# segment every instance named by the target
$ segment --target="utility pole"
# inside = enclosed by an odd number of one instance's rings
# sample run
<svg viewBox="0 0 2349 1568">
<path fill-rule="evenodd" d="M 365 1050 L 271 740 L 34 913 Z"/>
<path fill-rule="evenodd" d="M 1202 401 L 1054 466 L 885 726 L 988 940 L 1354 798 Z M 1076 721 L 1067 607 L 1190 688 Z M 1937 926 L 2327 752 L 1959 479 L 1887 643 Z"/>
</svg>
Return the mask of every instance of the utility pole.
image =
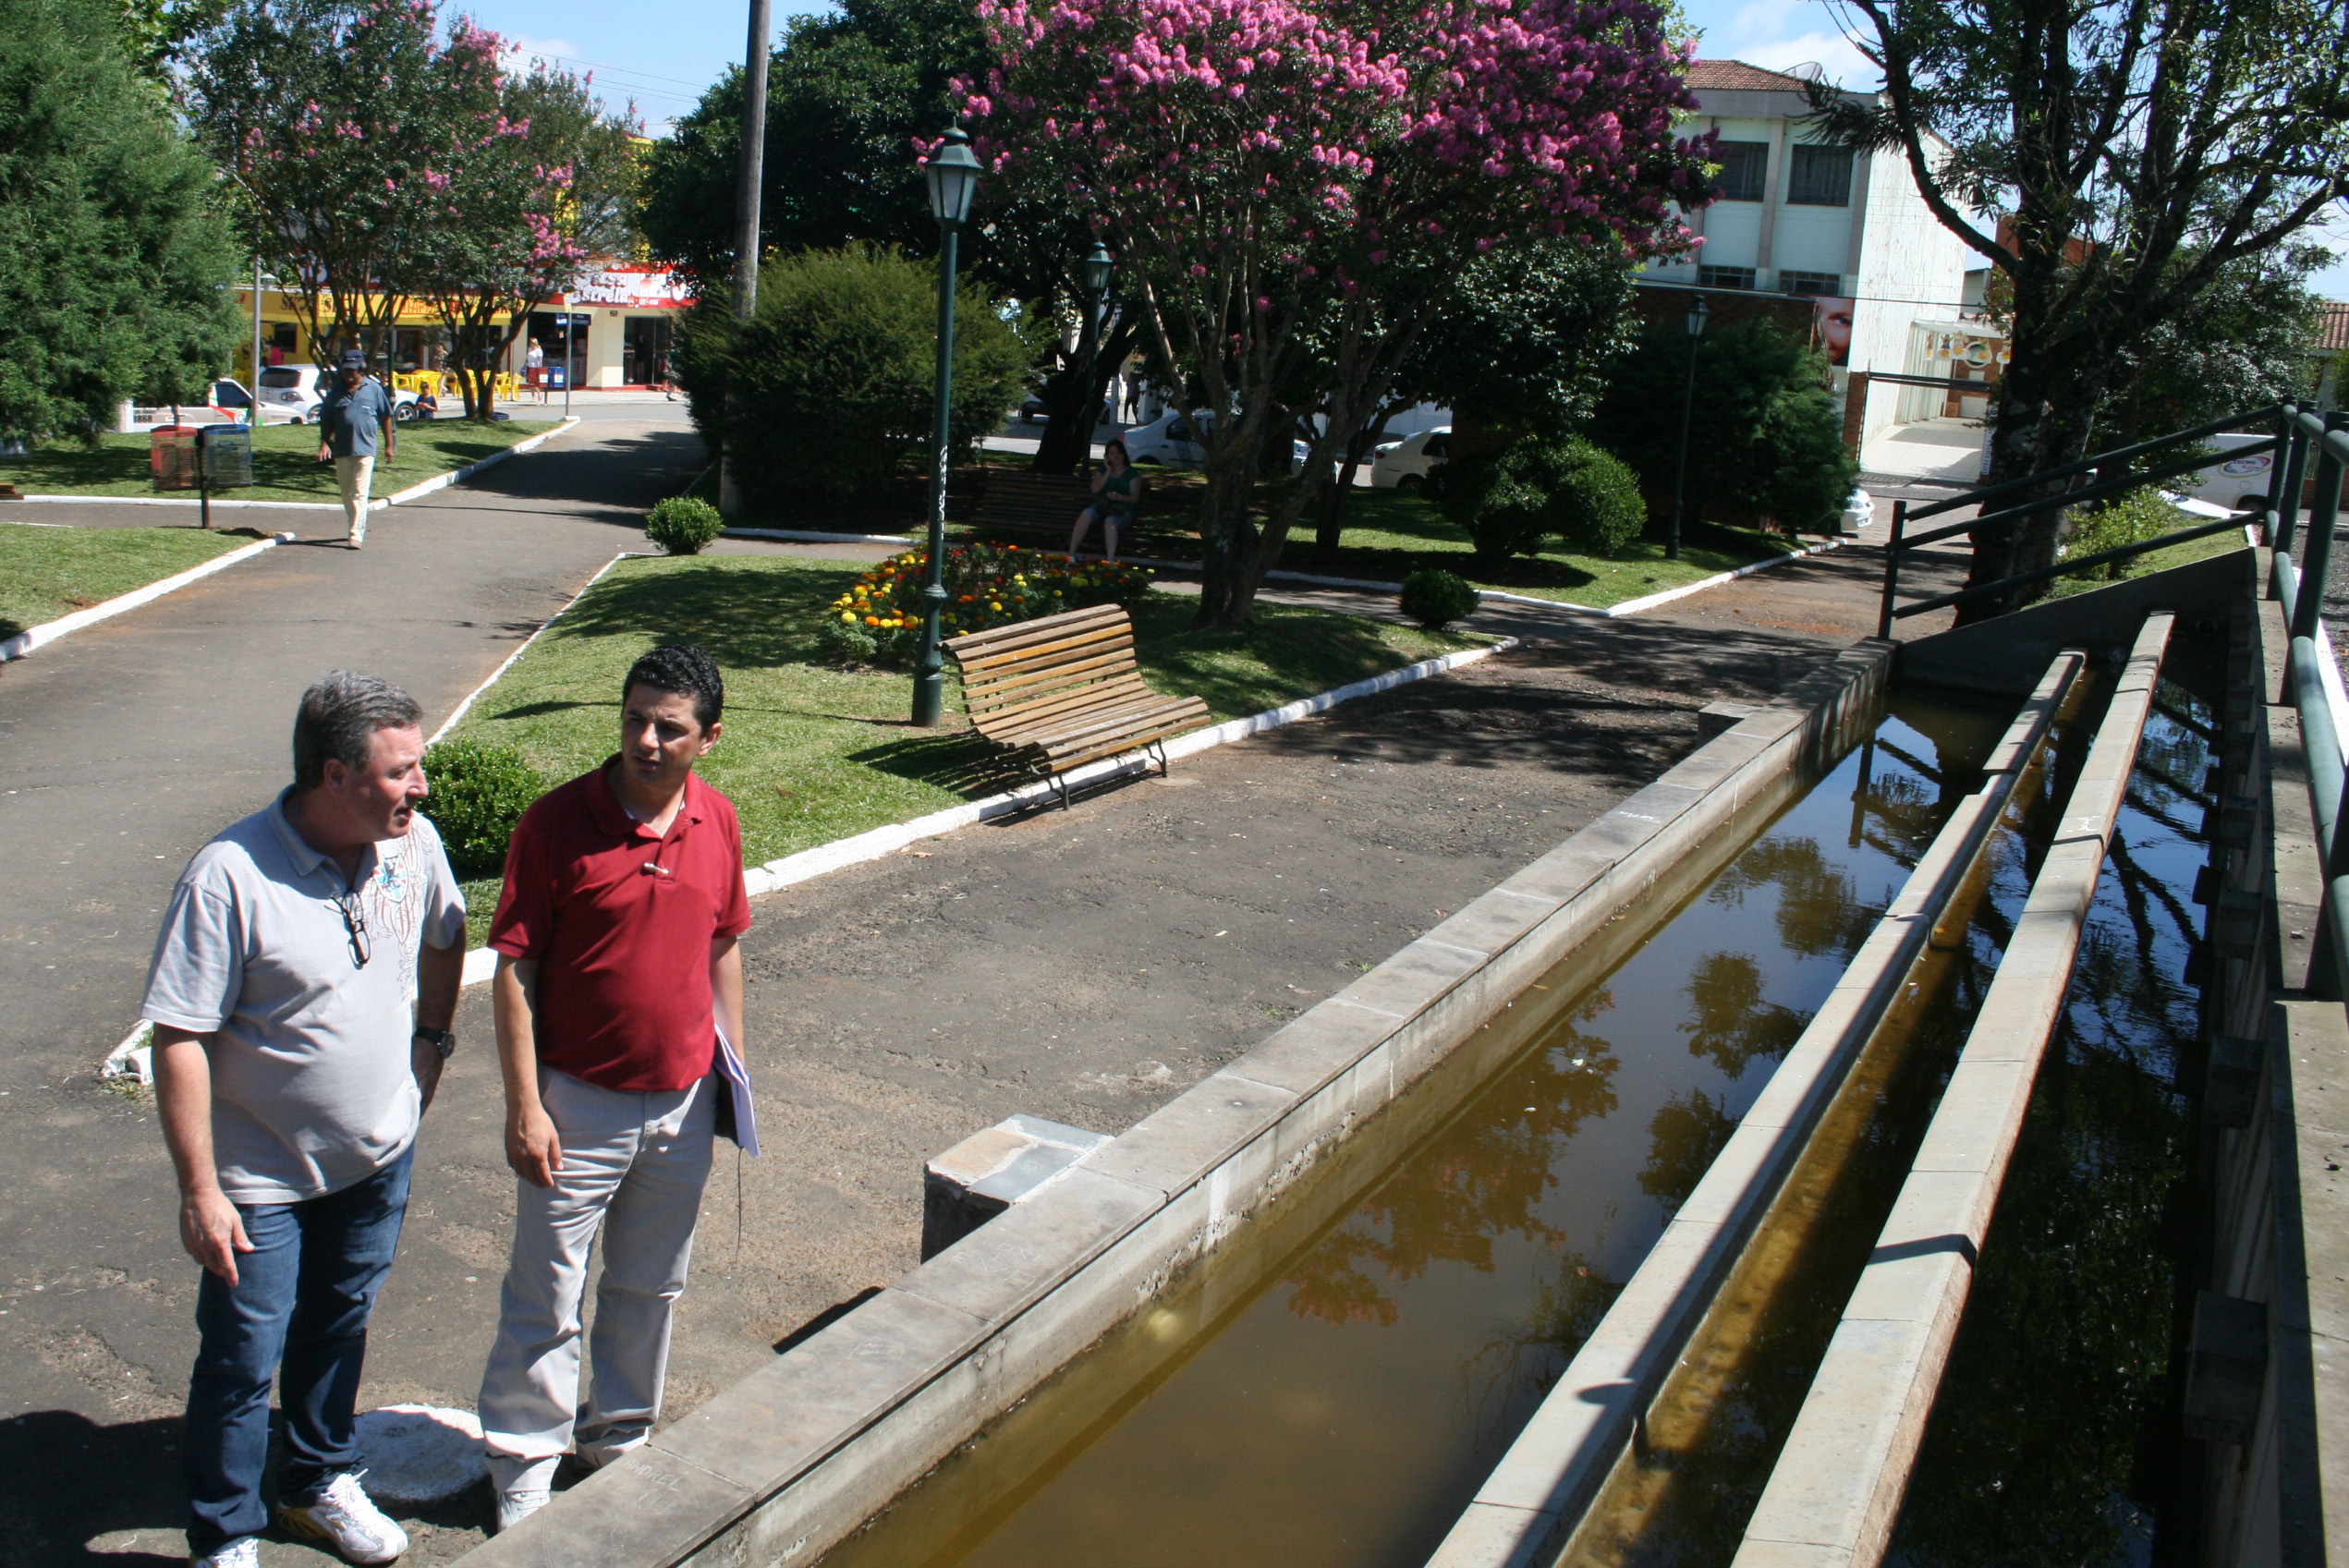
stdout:
<svg viewBox="0 0 2349 1568">
<path fill-rule="evenodd" d="M 734 304 L 736 325 L 748 323 L 755 312 L 761 251 L 763 138 L 766 116 L 769 42 L 771 35 L 771 0 L 749 0 L 745 74 L 745 92 L 738 158 Z M 720 511 L 729 518 L 740 515 L 743 504 L 730 454 L 722 458 L 720 476 Z"/>
</svg>

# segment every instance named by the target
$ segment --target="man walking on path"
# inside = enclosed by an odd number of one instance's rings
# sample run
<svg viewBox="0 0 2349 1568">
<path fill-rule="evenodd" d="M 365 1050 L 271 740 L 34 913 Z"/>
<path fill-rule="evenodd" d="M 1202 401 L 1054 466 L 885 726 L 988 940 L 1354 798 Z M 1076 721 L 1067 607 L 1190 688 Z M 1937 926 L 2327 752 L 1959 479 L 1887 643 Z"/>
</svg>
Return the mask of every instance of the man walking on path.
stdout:
<svg viewBox="0 0 2349 1568">
<path fill-rule="evenodd" d="M 366 357 L 356 349 L 343 355 L 338 383 L 330 387 L 319 408 L 318 420 L 322 430 L 319 461 L 333 460 L 348 522 L 347 539 L 352 550 L 363 548 L 367 517 L 371 502 L 371 480 L 380 430 L 385 457 L 396 457 L 393 399 L 379 382 L 366 375 Z"/>
<path fill-rule="evenodd" d="M 337 671 L 303 694 L 294 729 L 294 784 L 270 806 L 229 828 L 198 852 L 174 890 L 144 995 L 164 1130 L 179 1181 L 181 1242 L 203 1269 L 196 1314 L 201 1335 L 183 1436 L 191 1562 L 201 1568 L 252 1568 L 267 1515 L 262 1499 L 273 1376 L 280 1384 L 286 1453 L 278 1521 L 298 1535 L 325 1539 L 353 1563 L 390 1563 L 408 1542 L 360 1489 L 354 1425 L 369 1316 L 395 1254 L 408 1188 L 413 1139 L 454 1040 L 448 1032 L 461 981 L 466 910 L 434 829 L 415 808 L 426 794 L 419 706 L 401 689 L 370 676 Z"/>
<path fill-rule="evenodd" d="M 543 1507 L 562 1457 L 595 1469 L 646 1441 L 660 1411 L 676 1296 L 681 1294 L 716 1133 L 757 1152 L 741 1057 L 742 977 L 736 939 L 750 926 L 738 825 L 732 804 L 692 773 L 721 734 L 724 687 L 716 663 L 700 648 L 671 645 L 639 658 L 624 683 L 620 753 L 533 804 L 515 830 L 488 945 L 499 954 L 493 1000 L 507 1108 L 506 1155 L 518 1178 L 515 1239 L 479 1404 L 501 1531 Z M 601 1229 L 602 1246 L 588 1396 L 579 1398 L 581 1304 L 589 1253 Z"/>
</svg>

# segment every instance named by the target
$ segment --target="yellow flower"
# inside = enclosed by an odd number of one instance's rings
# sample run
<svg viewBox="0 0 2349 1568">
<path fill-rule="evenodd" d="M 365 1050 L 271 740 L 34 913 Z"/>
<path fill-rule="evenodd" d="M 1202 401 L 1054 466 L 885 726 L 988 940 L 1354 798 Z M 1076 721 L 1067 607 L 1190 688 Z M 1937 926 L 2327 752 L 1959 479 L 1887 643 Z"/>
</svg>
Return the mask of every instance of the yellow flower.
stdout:
<svg viewBox="0 0 2349 1568">
<path fill-rule="evenodd" d="M 839 618 L 844 622 L 852 625 L 856 624 L 857 616 L 853 612 L 843 612 Z"/>
</svg>

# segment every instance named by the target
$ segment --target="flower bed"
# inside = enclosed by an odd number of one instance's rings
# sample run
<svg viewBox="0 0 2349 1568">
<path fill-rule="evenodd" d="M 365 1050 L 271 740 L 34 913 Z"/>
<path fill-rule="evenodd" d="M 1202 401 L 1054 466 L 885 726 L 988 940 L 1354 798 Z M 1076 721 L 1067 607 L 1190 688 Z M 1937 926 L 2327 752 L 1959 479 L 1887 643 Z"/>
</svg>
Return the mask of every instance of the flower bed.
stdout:
<svg viewBox="0 0 2349 1568">
<path fill-rule="evenodd" d="M 949 548 L 944 560 L 945 601 L 941 635 L 949 637 L 1108 602 L 1129 604 L 1150 590 L 1152 574 L 1132 565 L 1094 563 L 1073 566 L 1060 556 L 1011 545 L 972 544 Z M 826 654 L 841 663 L 910 664 L 918 649 L 922 617 L 921 587 L 927 572 L 927 552 L 918 550 L 892 558 L 862 576 L 827 609 L 818 633 Z"/>
</svg>

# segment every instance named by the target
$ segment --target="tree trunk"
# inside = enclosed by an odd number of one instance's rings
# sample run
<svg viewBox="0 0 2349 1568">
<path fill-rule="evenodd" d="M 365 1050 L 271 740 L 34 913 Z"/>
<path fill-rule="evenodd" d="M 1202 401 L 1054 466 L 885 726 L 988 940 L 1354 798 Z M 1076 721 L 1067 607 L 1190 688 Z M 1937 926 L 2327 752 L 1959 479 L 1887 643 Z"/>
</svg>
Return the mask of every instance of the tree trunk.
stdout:
<svg viewBox="0 0 2349 1568">
<path fill-rule="evenodd" d="M 1196 624 L 1201 626 L 1245 626 L 1250 619 L 1260 574 L 1255 569 L 1261 536 L 1249 512 L 1255 480 L 1254 444 L 1235 441 L 1226 454 L 1211 454 L 1206 494 L 1202 501 L 1200 525 L 1203 567 L 1200 606 Z"/>
<path fill-rule="evenodd" d="M 1371 423 L 1349 439 L 1342 468 L 1322 495 L 1317 517 L 1315 553 L 1325 559 L 1334 555 L 1341 547 L 1345 516 L 1359 466 L 1382 438 L 1390 419 L 1407 404 L 1384 405 Z"/>
<path fill-rule="evenodd" d="M 2107 373 L 2101 355 L 2073 361 L 2062 349 L 2026 356 L 2019 343 L 2001 384 L 1988 482 L 1996 485 L 2073 463 L 2087 456 Z M 2064 527 L 2065 508 L 2051 507 L 2014 522 L 1971 533 L 1974 553 L 1966 586 L 1974 587 L 2054 564 Z M 1990 619 L 2043 597 L 2050 585 L 2041 581 L 2005 594 L 1987 596 L 1957 605 L 1956 623 L 1963 626 Z M 2062 493 L 2079 481 L 2065 478 L 1994 503 L 1996 510 Z"/>
<path fill-rule="evenodd" d="M 1073 474 L 1089 456 L 1091 431 L 1085 428 L 1086 409 L 1100 407 L 1105 387 L 1135 346 L 1139 324 L 1132 312 L 1121 312 L 1100 340 L 1092 387 L 1083 387 L 1088 346 L 1082 338 L 1071 363 L 1047 380 L 1042 391 L 1049 419 L 1031 467 L 1037 473 Z"/>
</svg>

